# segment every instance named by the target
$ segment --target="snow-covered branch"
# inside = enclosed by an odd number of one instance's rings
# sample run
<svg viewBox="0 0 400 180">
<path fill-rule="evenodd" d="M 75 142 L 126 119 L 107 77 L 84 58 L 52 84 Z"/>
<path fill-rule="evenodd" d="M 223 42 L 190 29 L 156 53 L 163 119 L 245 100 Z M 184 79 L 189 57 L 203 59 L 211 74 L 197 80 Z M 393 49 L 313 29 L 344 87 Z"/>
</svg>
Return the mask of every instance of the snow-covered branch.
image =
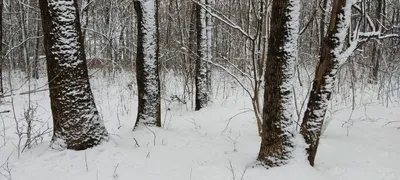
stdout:
<svg viewBox="0 0 400 180">
<path fill-rule="evenodd" d="M 360 14 L 362 14 L 368 24 L 368 27 L 372 30 L 363 32 L 360 31 L 360 24 L 356 25 L 353 32 L 350 37 L 351 37 L 351 39 L 348 45 L 338 56 L 339 64 L 340 65 L 344 64 L 354 51 L 358 48 L 360 44 L 365 42 L 371 39 L 381 40 L 391 38 L 400 38 L 400 35 L 395 33 L 385 33 L 393 30 L 398 28 L 400 27 L 394 26 L 386 31 L 382 31 L 382 24 L 379 24 L 379 27 L 376 27 L 371 17 L 365 12 L 365 8 L 362 7 L 356 4 L 358 1 L 356 2 L 352 2 L 352 8 L 356 9 Z M 351 14 L 348 14 L 349 18 L 351 17 Z M 352 22 L 348 22 L 350 26 L 350 24 Z"/>
</svg>

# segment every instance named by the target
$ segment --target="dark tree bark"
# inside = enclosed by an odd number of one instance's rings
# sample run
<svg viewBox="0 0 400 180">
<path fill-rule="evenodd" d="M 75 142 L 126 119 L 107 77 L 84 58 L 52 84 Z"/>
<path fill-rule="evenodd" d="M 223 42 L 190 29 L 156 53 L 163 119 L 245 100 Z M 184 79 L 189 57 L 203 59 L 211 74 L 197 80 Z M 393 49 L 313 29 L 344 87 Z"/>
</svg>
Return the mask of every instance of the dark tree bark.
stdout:
<svg viewBox="0 0 400 180">
<path fill-rule="evenodd" d="M 301 134 L 304 136 L 306 143 L 310 146 L 307 148 L 308 158 L 310 165 L 314 165 L 315 158 L 317 151 L 321 133 L 321 131 L 329 101 L 330 101 L 339 66 L 339 53 L 343 50 L 343 46 L 345 42 L 345 33 L 348 29 L 347 21 L 349 22 L 351 11 L 351 5 L 348 5 L 346 0 L 334 0 L 332 6 L 332 10 L 330 22 L 327 34 L 322 43 L 322 46 L 320 50 L 320 58 L 315 75 L 306 111 L 301 126 Z"/>
<path fill-rule="evenodd" d="M 139 125 L 156 126 L 161 127 L 160 106 L 160 83 L 158 71 L 158 51 L 157 19 L 156 6 L 157 2 L 154 0 L 134 0 L 134 7 L 137 14 L 138 29 L 137 44 L 136 70 L 137 75 L 138 97 L 139 101 L 137 118 L 135 127 Z"/>
<path fill-rule="evenodd" d="M 368 82 L 371 84 L 376 84 L 378 83 L 379 67 L 379 59 L 381 55 L 381 50 L 379 44 L 377 42 L 373 42 L 372 50 L 371 65 L 372 66 L 370 71 L 369 78 Z"/>
<path fill-rule="evenodd" d="M 372 56 L 371 59 L 371 68 L 369 78 L 369 83 L 373 84 L 377 84 L 378 83 L 379 69 L 379 59 L 381 56 L 381 47 L 380 47 L 378 42 L 373 42 Z M 377 3 L 376 12 L 376 19 L 375 28 L 381 30 L 381 22 L 384 26 L 383 22 L 384 23 L 382 16 L 382 12 L 384 15 L 384 0 L 377 0 L 376 3 Z"/>
<path fill-rule="evenodd" d="M 293 145 L 293 123 L 292 119 L 293 107 L 293 98 L 292 85 L 297 55 L 297 44 L 299 28 L 299 0 L 273 0 L 272 5 L 271 19 L 268 45 L 269 43 L 265 72 L 265 81 L 264 100 L 263 117 L 262 132 L 261 136 L 262 140 L 258 158 L 265 166 L 270 167 L 279 166 L 285 164 L 291 157 L 291 152 Z"/>
<path fill-rule="evenodd" d="M 39 39 L 40 33 L 40 22 L 38 22 L 36 26 L 37 31 L 36 32 L 37 40 L 36 38 L 35 42 L 34 59 L 32 65 L 32 78 L 37 79 L 39 79 L 39 55 L 40 49 L 39 51 L 40 45 L 40 37 Z"/>
<path fill-rule="evenodd" d="M 36 26 L 36 37 L 35 44 L 34 57 L 32 65 L 32 78 L 37 79 L 39 79 L 39 61 L 40 43 L 40 39 L 42 39 L 38 37 L 40 37 L 40 21 L 37 21 Z M 36 6 L 40 3 L 37 1 L 33 1 L 34 5 Z M 36 13 L 35 16 L 37 16 L 38 19 L 40 19 L 40 13 Z"/>
<path fill-rule="evenodd" d="M 206 12 L 200 5 L 196 5 L 196 20 L 197 42 L 197 55 L 195 71 L 196 75 L 195 82 L 196 89 L 195 106 L 196 111 L 206 106 L 209 100 L 209 95 L 207 86 L 208 82 L 207 65 L 207 54 L 208 56 L 207 49 L 207 27 L 206 22 L 207 24 Z M 205 0 L 202 0 L 201 3 L 205 3 Z"/>
<path fill-rule="evenodd" d="M 28 76 L 29 78 L 31 75 L 31 63 L 29 57 L 30 56 L 27 47 L 30 46 L 30 42 L 29 41 L 25 41 L 28 37 L 28 27 L 27 29 L 28 24 L 27 20 L 26 11 L 25 7 L 23 3 L 18 3 L 17 6 L 19 26 L 20 26 L 21 38 L 21 39 L 25 42 L 21 43 L 20 52 L 17 53 L 20 55 L 21 55 L 21 59 L 23 60 L 24 64 L 23 70 Z"/>
<path fill-rule="evenodd" d="M 95 104 L 89 81 L 84 48 L 84 44 L 80 24 L 77 0 L 39 0 L 41 13 L 44 36 L 44 40 L 50 96 L 51 106 L 53 118 L 53 130 L 52 147 L 57 148 L 64 148 L 76 150 L 83 150 L 97 145 L 103 141 L 108 139 L 108 134 L 101 118 Z"/>
<path fill-rule="evenodd" d="M 2 22 L 3 24 L 3 15 L 2 17 L 3 11 L 3 1 L 1 0 L 0 3 L 0 93 L 2 94 L 4 93 L 3 82 L 3 62 L 4 64 L 2 49 L 3 45 L 2 43 L 3 37 L 3 33 L 2 29 L 3 25 Z"/>
</svg>

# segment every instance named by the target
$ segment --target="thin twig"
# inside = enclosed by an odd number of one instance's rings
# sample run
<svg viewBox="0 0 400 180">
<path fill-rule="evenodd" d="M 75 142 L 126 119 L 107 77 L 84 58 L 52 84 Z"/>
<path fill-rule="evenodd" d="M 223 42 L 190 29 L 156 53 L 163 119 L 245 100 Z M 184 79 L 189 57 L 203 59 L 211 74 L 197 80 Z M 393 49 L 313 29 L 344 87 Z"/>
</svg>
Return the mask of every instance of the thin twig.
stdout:
<svg viewBox="0 0 400 180">
<path fill-rule="evenodd" d="M 156 136 L 155 132 L 150 129 L 145 123 L 144 125 L 151 133 L 152 131 L 153 137 L 153 143 L 155 147 L 156 144 Z"/>
</svg>

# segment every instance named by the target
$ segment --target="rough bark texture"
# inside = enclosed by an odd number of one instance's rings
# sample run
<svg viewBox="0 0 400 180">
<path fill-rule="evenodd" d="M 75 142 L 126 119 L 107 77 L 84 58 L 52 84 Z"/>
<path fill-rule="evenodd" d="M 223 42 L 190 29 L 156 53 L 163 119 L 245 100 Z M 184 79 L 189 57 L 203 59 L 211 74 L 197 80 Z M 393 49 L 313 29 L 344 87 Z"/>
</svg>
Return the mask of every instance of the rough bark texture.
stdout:
<svg viewBox="0 0 400 180">
<path fill-rule="evenodd" d="M 196 18 L 197 40 L 197 49 L 196 72 L 196 78 L 195 80 L 196 88 L 195 111 L 199 110 L 207 105 L 209 98 L 208 90 L 207 86 L 208 82 L 207 73 L 207 39 L 206 12 L 201 6 L 197 5 L 196 8 Z M 199 1 L 204 4 L 205 0 Z"/>
<path fill-rule="evenodd" d="M 134 7 L 137 14 L 138 27 L 137 52 L 136 65 L 137 77 L 138 95 L 139 101 L 137 119 L 135 126 L 141 125 L 161 127 L 160 106 L 160 83 L 158 71 L 158 52 L 157 27 L 156 0 L 134 0 Z"/>
<path fill-rule="evenodd" d="M 318 147 L 321 131 L 323 125 L 326 112 L 331 96 L 336 78 L 337 73 L 339 66 L 338 52 L 341 52 L 344 42 L 346 36 L 340 33 L 346 33 L 348 28 L 346 24 L 346 19 L 347 14 L 345 12 L 346 0 L 334 0 L 332 7 L 331 19 L 329 24 L 328 33 L 323 42 L 320 51 L 320 60 L 315 75 L 306 111 L 301 126 L 301 133 L 304 137 L 306 142 L 309 146 L 307 149 L 309 163 L 313 166 Z"/>
<path fill-rule="evenodd" d="M 268 167 L 272 167 L 285 164 L 290 157 L 293 146 L 293 131 L 292 122 L 293 104 L 292 81 L 294 74 L 294 69 L 297 53 L 298 25 L 299 21 L 298 16 L 298 12 L 299 0 L 273 0 L 272 5 L 271 24 L 268 45 L 268 50 L 265 74 L 264 107 L 263 109 L 262 140 L 258 160 Z"/>
<path fill-rule="evenodd" d="M 4 93 L 3 82 L 3 74 L 2 76 L 3 68 L 3 64 L 4 60 L 3 59 L 3 55 L 2 51 L 3 43 L 0 43 L 0 93 L 2 94 Z M 3 16 L 2 17 L 3 11 L 3 1 L 0 1 L 0 28 L 1 26 L 0 31 L 0 42 L 2 42 L 3 38 L 2 36 L 3 34 L 2 28 Z"/>
<path fill-rule="evenodd" d="M 76 150 L 83 150 L 97 145 L 104 140 L 108 139 L 108 133 L 97 110 L 90 87 L 87 68 L 82 35 L 80 27 L 79 16 L 77 8 L 77 0 L 39 0 L 41 12 L 42 23 L 44 34 L 44 40 L 47 63 L 47 69 L 50 93 L 51 106 L 53 119 L 53 129 L 52 148 L 66 148 Z"/>
</svg>

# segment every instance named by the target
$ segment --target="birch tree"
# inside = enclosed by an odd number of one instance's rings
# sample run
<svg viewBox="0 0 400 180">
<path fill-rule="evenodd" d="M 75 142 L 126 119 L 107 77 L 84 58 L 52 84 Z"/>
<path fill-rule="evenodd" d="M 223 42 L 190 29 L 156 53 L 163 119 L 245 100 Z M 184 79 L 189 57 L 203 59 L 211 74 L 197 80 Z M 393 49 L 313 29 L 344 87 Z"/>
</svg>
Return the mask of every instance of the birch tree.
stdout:
<svg viewBox="0 0 400 180">
<path fill-rule="evenodd" d="M 196 80 L 195 78 L 196 89 L 195 110 L 199 110 L 207 105 L 209 99 L 208 82 L 209 80 L 207 72 L 208 72 L 207 63 L 208 58 L 211 54 L 208 51 L 208 47 L 209 45 L 207 41 L 208 37 L 207 22 L 207 15 L 205 9 L 198 5 L 196 7 L 196 20 L 197 42 L 197 47 L 196 72 Z M 199 3 L 205 4 L 207 0 L 203 0 Z"/>
<path fill-rule="evenodd" d="M 263 119 L 261 139 L 261 144 L 258 159 L 264 165 L 268 167 L 280 166 L 286 163 L 291 157 L 291 151 L 294 146 L 293 139 L 294 138 L 292 117 L 293 109 L 293 97 L 292 86 L 294 74 L 297 55 L 297 44 L 299 28 L 299 12 L 300 4 L 299 0 L 272 0 L 272 6 L 271 19 L 268 45 L 268 49 L 265 73 L 264 107 L 263 110 Z"/>
<path fill-rule="evenodd" d="M 84 48 L 83 38 L 80 25 L 77 0 L 40 0 L 39 4 L 41 12 L 46 58 L 51 107 L 53 118 L 53 127 L 52 148 L 64 148 L 76 150 L 83 150 L 97 145 L 103 141 L 108 139 L 108 134 L 101 118 L 95 104 L 89 81 Z"/>
<path fill-rule="evenodd" d="M 135 127 L 139 125 L 154 126 L 161 127 L 160 106 L 160 83 L 158 71 L 158 60 L 159 56 L 158 49 L 158 27 L 156 10 L 157 0 L 134 0 L 134 7 L 137 14 L 138 29 L 137 44 L 136 70 L 136 74 L 138 90 L 138 112 Z"/>
</svg>

